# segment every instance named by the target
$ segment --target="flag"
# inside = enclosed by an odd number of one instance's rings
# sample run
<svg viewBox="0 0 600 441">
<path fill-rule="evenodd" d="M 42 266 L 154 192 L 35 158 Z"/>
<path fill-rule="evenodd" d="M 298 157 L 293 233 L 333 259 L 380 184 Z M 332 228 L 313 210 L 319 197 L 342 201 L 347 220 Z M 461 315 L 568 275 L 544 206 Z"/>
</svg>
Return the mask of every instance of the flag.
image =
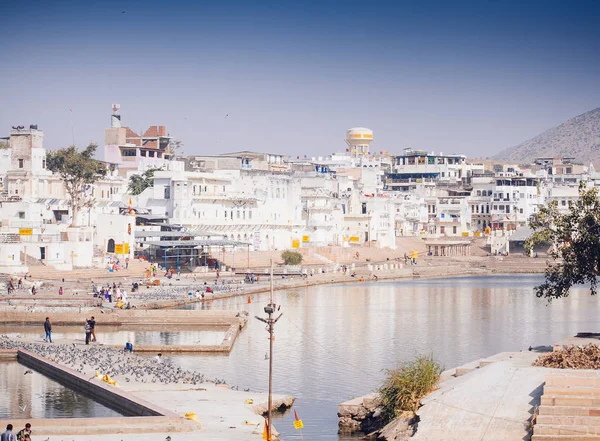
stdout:
<svg viewBox="0 0 600 441">
<path fill-rule="evenodd" d="M 303 421 L 299 419 L 299 418 L 295 409 L 294 410 L 294 414 L 295 420 L 293 424 L 294 426 L 294 428 L 298 430 L 303 428 Z"/>
<path fill-rule="evenodd" d="M 266 441 L 270 441 L 269 438 L 268 424 L 266 420 L 265 420 L 264 424 L 264 428 L 263 432 L 262 439 Z"/>
</svg>

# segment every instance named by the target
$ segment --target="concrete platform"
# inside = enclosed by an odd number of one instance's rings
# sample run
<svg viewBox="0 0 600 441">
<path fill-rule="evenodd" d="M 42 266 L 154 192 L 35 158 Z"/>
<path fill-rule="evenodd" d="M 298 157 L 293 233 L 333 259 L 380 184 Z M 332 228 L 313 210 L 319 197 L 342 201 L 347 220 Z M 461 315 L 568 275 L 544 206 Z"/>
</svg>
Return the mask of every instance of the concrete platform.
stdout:
<svg viewBox="0 0 600 441">
<path fill-rule="evenodd" d="M 519 440 L 526 439 L 530 433 L 529 421 L 542 393 L 542 386 L 548 369 L 530 366 L 539 354 L 532 352 L 498 354 L 497 361 L 476 369 L 465 375 L 449 379 L 441 384 L 439 389 L 422 400 L 423 405 L 417 413 L 420 420 L 414 439 L 426 441 L 473 441 Z"/>
</svg>

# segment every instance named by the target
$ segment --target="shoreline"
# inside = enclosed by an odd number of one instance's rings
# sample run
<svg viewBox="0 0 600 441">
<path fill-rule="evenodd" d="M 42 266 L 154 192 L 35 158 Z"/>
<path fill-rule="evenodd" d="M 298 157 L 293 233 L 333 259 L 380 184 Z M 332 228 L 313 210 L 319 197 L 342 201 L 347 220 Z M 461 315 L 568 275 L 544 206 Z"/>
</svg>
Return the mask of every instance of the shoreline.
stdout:
<svg viewBox="0 0 600 441">
<path fill-rule="evenodd" d="M 502 268 L 489 264 L 497 262 L 485 262 L 482 266 L 467 268 L 463 266 L 446 265 L 416 266 L 386 271 L 369 271 L 364 268 L 356 269 L 357 274 L 355 278 L 336 272 L 323 273 L 305 278 L 299 278 L 298 282 L 286 282 L 278 283 L 274 276 L 273 292 L 289 289 L 306 288 L 325 285 L 341 285 L 355 283 L 372 283 L 382 281 L 422 280 L 445 278 L 499 276 L 513 275 L 518 274 L 525 275 L 544 274 L 546 267 L 546 260 L 542 264 L 537 264 L 526 267 L 514 267 Z M 269 292 L 268 281 L 259 288 L 251 289 L 223 294 L 218 294 L 202 299 L 183 299 L 159 300 L 143 302 L 141 307 L 148 309 L 167 309 L 175 307 L 224 299 L 260 294 Z M 370 277 L 369 272 L 377 274 L 377 280 Z M 519 259 L 512 259 L 510 263 L 518 263 Z M 384 263 L 372 265 L 383 265 Z M 365 279 L 360 280 L 361 276 Z"/>
</svg>

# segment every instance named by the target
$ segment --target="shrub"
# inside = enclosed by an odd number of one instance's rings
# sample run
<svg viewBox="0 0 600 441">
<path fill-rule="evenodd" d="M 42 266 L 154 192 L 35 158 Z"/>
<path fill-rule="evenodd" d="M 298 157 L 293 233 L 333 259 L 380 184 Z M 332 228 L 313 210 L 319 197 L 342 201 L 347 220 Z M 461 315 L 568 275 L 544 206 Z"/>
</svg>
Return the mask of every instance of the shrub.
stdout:
<svg viewBox="0 0 600 441">
<path fill-rule="evenodd" d="M 281 257 L 283 260 L 285 265 L 300 265 L 302 261 L 302 257 L 301 253 L 293 251 L 285 250 L 287 251 L 282 252 Z"/>
<path fill-rule="evenodd" d="M 404 412 L 408 412 L 415 413 L 420 405 L 420 400 L 437 386 L 443 367 L 430 356 L 418 356 L 413 360 L 401 363 L 396 369 L 387 370 L 387 375 L 382 386 L 378 390 L 380 396 L 380 400 L 382 411 L 382 418 L 385 425 L 392 420 L 398 415 Z"/>
</svg>

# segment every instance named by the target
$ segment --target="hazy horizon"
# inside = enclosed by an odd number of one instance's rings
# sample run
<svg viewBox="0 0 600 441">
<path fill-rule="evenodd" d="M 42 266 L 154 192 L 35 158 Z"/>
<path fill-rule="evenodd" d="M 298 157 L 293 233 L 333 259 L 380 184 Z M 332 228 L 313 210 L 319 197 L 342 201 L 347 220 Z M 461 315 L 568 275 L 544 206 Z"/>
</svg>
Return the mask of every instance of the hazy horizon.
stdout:
<svg viewBox="0 0 600 441">
<path fill-rule="evenodd" d="M 405 148 L 486 157 L 518 144 L 573 117 L 600 106 L 600 50 L 600 6 L 591 1 L 467 2 L 330 2 L 206 2 L 150 0 L 94 3 L 80 2 L 22 2 L 0 5 L 5 27 L 0 40 L 4 105 L 0 111 L 0 136 L 7 136 L 12 125 L 38 124 L 45 133 L 45 147 L 55 149 L 75 143 L 81 148 L 92 140 L 103 146 L 105 128 L 110 126 L 111 103 L 121 104 L 122 124 L 140 132 L 151 125 L 166 125 L 169 133 L 184 142 L 184 154 L 212 154 L 243 150 L 269 151 L 296 156 L 316 156 L 344 150 L 345 129 L 361 125 L 374 131 L 373 151 L 401 152 Z"/>
</svg>

